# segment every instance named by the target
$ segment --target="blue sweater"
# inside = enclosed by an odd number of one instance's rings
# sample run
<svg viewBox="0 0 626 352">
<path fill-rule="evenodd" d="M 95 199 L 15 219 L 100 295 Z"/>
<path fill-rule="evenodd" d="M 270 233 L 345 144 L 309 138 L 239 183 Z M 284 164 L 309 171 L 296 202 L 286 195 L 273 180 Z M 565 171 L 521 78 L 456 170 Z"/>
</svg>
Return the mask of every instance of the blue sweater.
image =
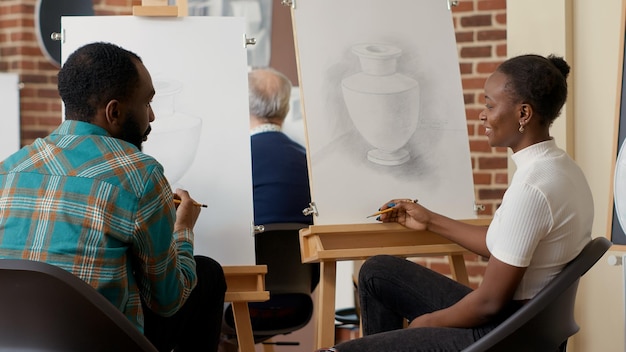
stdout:
<svg viewBox="0 0 626 352">
<path fill-rule="evenodd" d="M 255 225 L 292 222 L 313 224 L 312 216 L 306 216 L 302 214 L 302 210 L 308 207 L 311 200 L 307 165 L 306 152 L 304 148 L 281 132 L 263 132 L 251 136 L 254 219 Z"/>
</svg>

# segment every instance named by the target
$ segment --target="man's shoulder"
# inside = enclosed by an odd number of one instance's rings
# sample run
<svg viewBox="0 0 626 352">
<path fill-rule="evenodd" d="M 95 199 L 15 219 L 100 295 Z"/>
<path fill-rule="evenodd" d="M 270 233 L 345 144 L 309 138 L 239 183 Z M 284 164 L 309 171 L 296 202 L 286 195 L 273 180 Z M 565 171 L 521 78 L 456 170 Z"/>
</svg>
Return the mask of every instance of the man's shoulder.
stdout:
<svg viewBox="0 0 626 352">
<path fill-rule="evenodd" d="M 267 132 L 256 134 L 251 136 L 251 143 L 253 146 L 258 145 L 279 145 L 290 146 L 305 153 L 305 148 L 300 144 L 293 140 L 285 134 L 281 132 Z"/>
</svg>

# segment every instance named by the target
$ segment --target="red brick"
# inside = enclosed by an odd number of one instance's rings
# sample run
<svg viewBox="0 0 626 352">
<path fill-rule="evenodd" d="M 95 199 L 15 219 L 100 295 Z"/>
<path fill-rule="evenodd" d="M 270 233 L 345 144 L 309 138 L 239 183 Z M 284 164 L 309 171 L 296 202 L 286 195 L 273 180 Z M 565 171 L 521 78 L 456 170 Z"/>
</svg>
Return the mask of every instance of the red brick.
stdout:
<svg viewBox="0 0 626 352">
<path fill-rule="evenodd" d="M 10 35 L 10 40 L 14 42 L 17 41 L 28 41 L 33 42 L 31 41 L 37 40 L 34 34 L 35 33 L 27 32 L 12 32 Z"/>
<path fill-rule="evenodd" d="M 466 116 L 467 120 L 477 120 L 479 119 L 479 115 L 482 111 L 484 109 L 471 108 L 467 108 L 465 109 L 466 113 Z"/>
<path fill-rule="evenodd" d="M 46 77 L 41 75 L 31 74 L 23 74 L 21 78 L 22 82 L 27 83 L 46 83 L 47 81 Z"/>
<path fill-rule="evenodd" d="M 476 67 L 476 71 L 479 73 L 483 73 L 490 74 L 494 72 L 501 63 L 501 61 L 496 61 L 498 62 L 482 62 L 478 63 Z"/>
<path fill-rule="evenodd" d="M 28 129 L 24 130 L 24 128 L 21 133 L 21 137 L 23 141 L 23 145 L 25 145 L 31 143 L 37 138 L 42 138 L 48 135 L 49 131 L 44 129 L 44 130 L 38 129 L 40 130 L 32 130 Z"/>
<path fill-rule="evenodd" d="M 494 181 L 495 184 L 503 184 L 508 185 L 508 173 L 496 173 Z"/>
<path fill-rule="evenodd" d="M 459 64 L 460 72 L 462 75 L 467 74 L 471 74 L 473 71 L 473 64 L 468 62 L 463 62 Z"/>
<path fill-rule="evenodd" d="M 5 57 L 14 56 L 18 54 L 18 48 L 16 47 L 4 47 L 0 48 L 0 57 Z"/>
<path fill-rule="evenodd" d="M 485 173 L 474 173 L 473 176 L 473 180 L 474 184 L 490 185 L 492 181 L 492 179 L 491 174 Z"/>
<path fill-rule="evenodd" d="M 15 28 L 20 27 L 20 20 L 12 18 L 1 18 L 0 21 L 0 28 Z"/>
<path fill-rule="evenodd" d="M 471 42 L 475 41 L 474 40 L 474 32 L 472 31 L 468 31 L 466 32 L 456 32 L 456 36 L 455 34 L 457 44 L 458 43 Z"/>
<path fill-rule="evenodd" d="M 482 30 L 477 32 L 477 40 L 480 41 L 491 41 L 502 40 L 506 39 L 506 30 Z"/>
<path fill-rule="evenodd" d="M 479 0 L 478 3 L 478 10 L 484 11 L 485 10 L 502 10 L 506 9 L 506 0 Z"/>
<path fill-rule="evenodd" d="M 480 199 L 489 200 L 489 199 L 494 200 L 498 200 L 502 199 L 503 196 L 506 189 L 485 189 L 483 190 L 479 190 L 479 195 Z"/>
<path fill-rule="evenodd" d="M 479 163 L 479 167 L 482 169 L 505 169 L 507 168 L 508 160 L 506 156 L 501 156 L 503 157 L 482 157 L 478 159 Z"/>
<path fill-rule="evenodd" d="M 61 111 L 60 110 L 55 114 L 50 116 L 42 117 L 38 120 L 42 126 L 48 126 L 47 134 L 53 131 L 62 121 Z"/>
<path fill-rule="evenodd" d="M 460 55 L 463 58 L 490 58 L 492 55 L 492 46 L 467 46 L 461 48 Z"/>
<path fill-rule="evenodd" d="M 488 141 L 484 139 L 480 141 L 470 141 L 470 151 L 475 152 L 491 152 L 491 147 L 488 142 Z"/>
<path fill-rule="evenodd" d="M 508 150 L 508 148 L 504 147 L 495 147 L 494 150 L 499 153 L 503 153 L 505 156 Z"/>
<path fill-rule="evenodd" d="M 506 13 L 502 13 L 504 14 L 496 14 L 495 16 L 495 20 L 497 24 L 506 25 L 507 23 L 507 18 Z"/>
<path fill-rule="evenodd" d="M 485 82 L 486 78 L 462 78 L 462 85 L 463 89 L 467 90 L 470 89 L 481 89 L 481 91 L 484 87 Z"/>
<path fill-rule="evenodd" d="M 479 214 L 484 215 L 491 215 L 494 213 L 495 209 L 493 205 L 488 203 L 484 204 L 483 203 L 484 209 L 485 210 L 480 211 Z"/>
<path fill-rule="evenodd" d="M 127 0 L 106 0 L 104 5 L 113 6 L 130 7 L 132 2 Z"/>
<path fill-rule="evenodd" d="M 462 1 L 458 1 L 457 6 L 452 7 L 452 10 L 453 14 L 455 13 L 470 12 L 474 10 L 474 2 L 472 1 L 468 1 L 460 0 Z"/>
<path fill-rule="evenodd" d="M 481 15 L 465 16 L 461 17 L 460 21 L 460 25 L 464 28 L 469 27 L 487 27 L 492 25 L 492 16 L 489 14 L 479 14 Z"/>
<path fill-rule="evenodd" d="M 471 93 L 464 93 L 463 96 L 464 104 L 467 105 L 474 103 L 475 97 L 475 95 Z"/>
<path fill-rule="evenodd" d="M 507 56 L 507 48 L 506 44 L 500 44 L 496 46 L 496 54 L 498 57 L 502 57 L 502 58 Z"/>
</svg>

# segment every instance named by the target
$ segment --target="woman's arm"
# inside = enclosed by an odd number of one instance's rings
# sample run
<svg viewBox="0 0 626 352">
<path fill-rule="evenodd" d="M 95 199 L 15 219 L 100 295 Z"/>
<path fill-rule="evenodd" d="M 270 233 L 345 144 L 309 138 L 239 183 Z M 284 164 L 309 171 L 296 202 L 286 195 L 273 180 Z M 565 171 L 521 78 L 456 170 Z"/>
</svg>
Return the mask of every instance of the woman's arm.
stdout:
<svg viewBox="0 0 626 352">
<path fill-rule="evenodd" d="M 419 316 L 410 323 L 409 327 L 451 327 L 466 328 L 478 326 L 488 322 L 502 310 L 511 300 L 526 270 L 526 267 L 517 267 L 506 264 L 491 256 L 488 263 L 483 280 L 479 288 L 469 294 L 452 306 L 448 308 Z"/>
<path fill-rule="evenodd" d="M 383 222 L 397 222 L 406 227 L 418 230 L 428 230 L 436 233 L 483 257 L 491 257 L 486 245 L 487 227 L 468 224 L 444 216 L 433 212 L 415 202 L 408 200 L 392 200 L 381 207 L 382 210 L 392 207 L 396 210 L 381 215 L 379 220 Z"/>
</svg>

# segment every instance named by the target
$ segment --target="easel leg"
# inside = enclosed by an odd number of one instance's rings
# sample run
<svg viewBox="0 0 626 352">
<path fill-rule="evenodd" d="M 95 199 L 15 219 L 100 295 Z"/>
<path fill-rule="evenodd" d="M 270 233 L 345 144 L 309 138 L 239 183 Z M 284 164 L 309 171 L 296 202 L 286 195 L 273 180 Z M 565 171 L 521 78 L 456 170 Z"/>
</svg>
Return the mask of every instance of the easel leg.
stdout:
<svg viewBox="0 0 626 352">
<path fill-rule="evenodd" d="M 316 333 L 315 349 L 333 346 L 335 338 L 334 324 L 335 318 L 335 301 L 336 279 L 336 261 L 320 262 L 321 278 L 319 288 L 317 307 L 318 317 Z"/>
<path fill-rule="evenodd" d="M 463 255 L 457 254 L 455 255 L 450 255 L 449 258 L 450 267 L 452 274 L 453 278 L 458 282 L 469 287 L 470 286 L 467 272 Z"/>
<path fill-rule="evenodd" d="M 263 344 L 263 352 L 275 352 L 273 345 L 269 344 Z M 272 339 L 270 339 L 265 342 L 272 342 Z"/>
<path fill-rule="evenodd" d="M 247 302 L 232 302 L 233 313 L 233 317 L 234 317 L 238 343 L 240 352 L 255 352 L 254 343 L 254 339 L 250 320 L 250 316 L 248 307 Z"/>
</svg>

